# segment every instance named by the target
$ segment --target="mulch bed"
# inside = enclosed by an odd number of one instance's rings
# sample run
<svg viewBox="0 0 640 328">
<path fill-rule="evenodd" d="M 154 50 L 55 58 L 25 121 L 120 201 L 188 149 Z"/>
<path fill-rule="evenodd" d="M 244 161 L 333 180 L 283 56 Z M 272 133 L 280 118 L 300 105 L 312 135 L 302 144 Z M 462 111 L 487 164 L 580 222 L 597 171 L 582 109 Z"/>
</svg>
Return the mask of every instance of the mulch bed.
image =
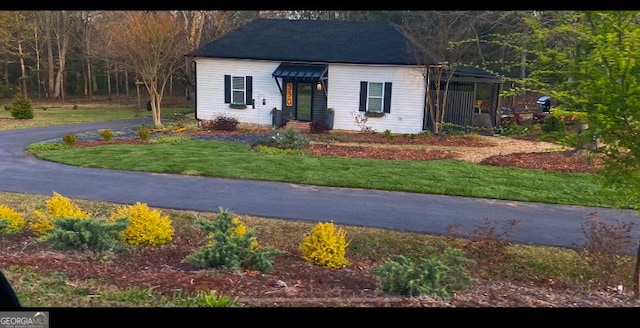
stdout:
<svg viewBox="0 0 640 328">
<path fill-rule="evenodd" d="M 604 164 L 602 157 L 595 156 L 591 157 L 587 156 L 580 152 L 572 151 L 560 151 L 556 152 L 545 152 L 517 153 L 491 156 L 481 161 L 480 164 L 504 167 L 513 167 L 527 169 L 535 169 L 565 173 L 593 173 L 602 169 Z"/>
</svg>

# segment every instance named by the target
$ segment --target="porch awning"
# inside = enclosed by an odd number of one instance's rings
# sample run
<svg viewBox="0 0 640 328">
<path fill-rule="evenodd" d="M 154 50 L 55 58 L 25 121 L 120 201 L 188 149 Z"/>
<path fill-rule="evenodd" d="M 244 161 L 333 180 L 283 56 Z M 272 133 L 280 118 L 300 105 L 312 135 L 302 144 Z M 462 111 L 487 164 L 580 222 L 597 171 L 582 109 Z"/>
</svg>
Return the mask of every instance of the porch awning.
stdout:
<svg viewBox="0 0 640 328">
<path fill-rule="evenodd" d="M 285 63 L 281 63 L 277 68 L 271 75 L 275 78 L 290 78 L 308 80 L 317 80 L 321 78 L 325 75 L 327 69 L 327 65 L 321 64 L 303 64 Z"/>
</svg>

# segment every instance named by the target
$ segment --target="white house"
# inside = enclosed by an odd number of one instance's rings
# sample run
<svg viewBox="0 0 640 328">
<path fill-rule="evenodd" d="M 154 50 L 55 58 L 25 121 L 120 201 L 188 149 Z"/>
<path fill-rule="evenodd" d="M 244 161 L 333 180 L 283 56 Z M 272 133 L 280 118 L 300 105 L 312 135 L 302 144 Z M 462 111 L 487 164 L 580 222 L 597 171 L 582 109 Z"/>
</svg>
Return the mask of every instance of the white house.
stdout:
<svg viewBox="0 0 640 328">
<path fill-rule="evenodd" d="M 429 129 L 431 123 L 427 110 L 425 66 L 417 61 L 411 44 L 399 28 L 389 22 L 355 22 L 341 21 L 257 19 L 188 54 L 192 58 L 196 80 L 195 100 L 196 120 L 211 119 L 222 113 L 233 116 L 243 123 L 274 124 L 271 111 L 275 108 L 283 117 L 283 124 L 291 120 L 306 122 L 325 121 L 328 108 L 333 109 L 333 129 L 360 130 L 356 117 L 367 117 L 367 126 L 377 131 L 389 130 L 393 133 L 419 133 Z M 456 70 L 453 81 L 460 86 L 452 88 L 449 96 L 458 100 L 452 101 L 449 120 L 462 125 L 471 125 L 476 101 L 476 83 L 499 84 L 499 78 L 485 72 Z M 498 104 L 497 90 L 490 101 L 490 111 L 493 122 Z"/>
</svg>

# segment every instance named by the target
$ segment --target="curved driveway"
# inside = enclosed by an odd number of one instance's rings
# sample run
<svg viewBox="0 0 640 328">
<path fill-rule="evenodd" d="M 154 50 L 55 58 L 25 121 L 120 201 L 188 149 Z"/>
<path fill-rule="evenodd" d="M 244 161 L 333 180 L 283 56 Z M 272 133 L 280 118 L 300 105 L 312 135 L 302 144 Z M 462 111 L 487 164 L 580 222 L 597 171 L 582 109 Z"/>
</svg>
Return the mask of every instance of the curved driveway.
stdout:
<svg viewBox="0 0 640 328">
<path fill-rule="evenodd" d="M 75 167 L 39 160 L 27 154 L 24 149 L 31 143 L 59 137 L 65 134 L 108 128 L 114 129 L 146 123 L 151 124 L 150 118 L 57 126 L 0 132 L 0 191 L 50 195 L 55 191 L 68 197 L 130 204 L 137 202 L 145 203 L 152 207 L 214 212 L 221 206 L 238 214 L 309 221 L 332 221 L 337 224 L 375 227 L 429 234 L 447 234 L 447 225 L 459 225 L 462 233 L 470 233 L 487 219 L 496 223 L 497 233 L 501 232 L 507 221 L 515 219 L 520 221 L 507 238 L 512 242 L 564 247 L 582 246 L 586 240 L 580 226 L 592 212 L 597 212 L 601 220 L 614 224 L 619 221 L 640 223 L 634 211 L 471 198 L 355 189 L 331 188 L 292 184 L 133 172 Z M 636 243 L 640 230 L 636 223 L 633 233 Z"/>
</svg>

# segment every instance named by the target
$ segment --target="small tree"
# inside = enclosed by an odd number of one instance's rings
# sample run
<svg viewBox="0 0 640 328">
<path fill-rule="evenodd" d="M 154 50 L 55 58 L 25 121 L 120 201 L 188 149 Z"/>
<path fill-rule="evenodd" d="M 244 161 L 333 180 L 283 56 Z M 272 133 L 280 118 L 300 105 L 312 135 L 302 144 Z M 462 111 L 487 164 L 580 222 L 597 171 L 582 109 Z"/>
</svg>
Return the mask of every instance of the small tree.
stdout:
<svg viewBox="0 0 640 328">
<path fill-rule="evenodd" d="M 20 96 L 22 95 L 17 95 L 13 100 L 9 107 L 8 107 L 12 117 L 16 119 L 33 119 L 34 115 L 32 107 L 32 103 L 30 99 L 26 97 Z"/>
<path fill-rule="evenodd" d="M 267 248 L 260 249 L 254 235 L 254 231 L 246 227 L 239 219 L 235 218 L 233 212 L 220 208 L 217 216 L 213 221 L 201 220 L 199 223 L 203 231 L 208 232 L 207 245 L 199 249 L 186 257 L 184 261 L 195 265 L 202 268 L 221 268 L 229 270 L 249 269 L 269 273 L 272 271 L 272 265 L 271 258 L 275 255 L 283 253 L 278 250 Z"/>
<path fill-rule="evenodd" d="M 168 11 L 164 12 L 154 11 L 141 11 L 139 12 L 124 12 L 124 22 L 116 22 L 111 28 L 111 35 L 116 46 L 120 49 L 126 65 L 138 73 L 149 93 L 153 122 L 156 127 L 162 127 L 160 107 L 165 88 L 180 65 L 184 65 L 184 56 L 189 48 L 185 38 L 182 34 L 183 30 L 176 13 Z"/>
<path fill-rule="evenodd" d="M 527 57 L 531 75 L 520 82 L 527 89 L 547 93 L 561 103 L 560 109 L 579 112 L 584 120 L 604 143 L 597 151 L 607 156 L 604 172 L 604 182 L 620 189 L 620 201 L 640 198 L 640 144 L 636 141 L 640 132 L 640 77 L 640 54 L 637 50 L 640 45 L 640 13 L 635 11 L 538 12 L 524 21 L 531 32 L 526 39 L 529 52 Z M 639 244 L 634 283 L 635 299 L 640 301 L 640 248 Z"/>
</svg>

